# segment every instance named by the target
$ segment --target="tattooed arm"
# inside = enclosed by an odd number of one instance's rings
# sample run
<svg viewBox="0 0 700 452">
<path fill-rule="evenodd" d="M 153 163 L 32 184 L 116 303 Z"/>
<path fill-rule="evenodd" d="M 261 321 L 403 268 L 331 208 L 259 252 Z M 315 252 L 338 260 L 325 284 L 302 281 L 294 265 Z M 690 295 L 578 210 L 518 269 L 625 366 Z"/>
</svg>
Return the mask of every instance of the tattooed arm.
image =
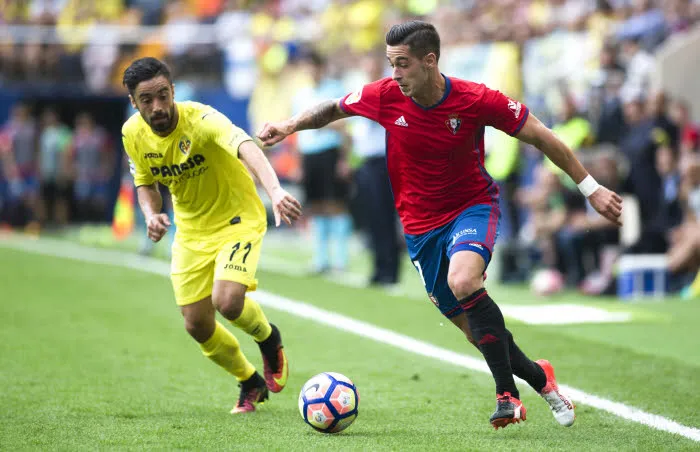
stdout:
<svg viewBox="0 0 700 452">
<path fill-rule="evenodd" d="M 258 134 L 258 137 L 264 145 L 269 146 L 277 143 L 281 141 L 287 136 L 301 130 L 316 129 L 323 127 L 334 121 L 351 116 L 340 108 L 338 99 L 325 101 L 296 115 L 288 120 L 276 123 L 266 123 Z"/>
</svg>

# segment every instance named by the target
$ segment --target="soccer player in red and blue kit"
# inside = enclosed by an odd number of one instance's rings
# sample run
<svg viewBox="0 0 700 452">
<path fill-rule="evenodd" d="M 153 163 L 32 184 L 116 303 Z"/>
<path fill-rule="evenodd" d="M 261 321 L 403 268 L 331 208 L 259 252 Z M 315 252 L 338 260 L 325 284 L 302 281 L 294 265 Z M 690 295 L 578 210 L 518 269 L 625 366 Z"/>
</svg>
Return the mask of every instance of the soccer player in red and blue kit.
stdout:
<svg viewBox="0 0 700 452">
<path fill-rule="evenodd" d="M 450 319 L 483 354 L 496 383 L 497 407 L 489 421 L 496 429 L 526 419 L 526 413 L 512 374 L 523 379 L 546 400 L 559 424 L 569 426 L 575 421 L 574 404 L 558 388 L 551 363 L 545 360 L 532 361 L 522 352 L 505 326 L 503 315 L 484 288 L 484 277 L 498 233 L 500 215 L 498 186 L 484 169 L 484 128 L 492 126 L 537 147 L 574 180 L 593 208 L 614 224 L 620 224 L 622 200 L 618 195 L 599 185 L 586 171 L 570 150 L 522 104 L 480 84 L 445 76 L 439 72 L 440 38 L 433 25 L 418 20 L 393 26 L 386 35 L 387 57 L 393 70 L 392 76 L 366 85 L 359 90 L 340 99 L 326 101 L 285 121 L 265 124 L 258 136 L 265 145 L 273 145 L 296 131 L 322 127 L 338 119 L 359 115 L 378 122 L 386 129 L 387 166 L 396 206 L 403 225 L 410 257 L 424 283 L 430 298 L 445 316 Z"/>
</svg>

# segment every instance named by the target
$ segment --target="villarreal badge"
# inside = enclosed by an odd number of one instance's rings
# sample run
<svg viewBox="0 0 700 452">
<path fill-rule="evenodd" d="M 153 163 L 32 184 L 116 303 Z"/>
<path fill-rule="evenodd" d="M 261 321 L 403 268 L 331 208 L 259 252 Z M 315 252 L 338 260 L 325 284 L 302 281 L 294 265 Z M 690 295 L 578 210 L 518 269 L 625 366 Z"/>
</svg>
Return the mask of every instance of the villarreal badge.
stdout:
<svg viewBox="0 0 700 452">
<path fill-rule="evenodd" d="M 184 136 L 180 139 L 179 145 L 178 145 L 181 152 L 185 155 L 189 153 L 191 146 L 191 142 L 188 137 Z"/>
<path fill-rule="evenodd" d="M 455 113 L 456 114 L 451 114 L 449 115 L 449 119 L 445 121 L 445 123 L 448 128 L 452 133 L 454 135 L 456 135 L 461 126 L 462 121 L 459 117 L 459 115 Z"/>
</svg>

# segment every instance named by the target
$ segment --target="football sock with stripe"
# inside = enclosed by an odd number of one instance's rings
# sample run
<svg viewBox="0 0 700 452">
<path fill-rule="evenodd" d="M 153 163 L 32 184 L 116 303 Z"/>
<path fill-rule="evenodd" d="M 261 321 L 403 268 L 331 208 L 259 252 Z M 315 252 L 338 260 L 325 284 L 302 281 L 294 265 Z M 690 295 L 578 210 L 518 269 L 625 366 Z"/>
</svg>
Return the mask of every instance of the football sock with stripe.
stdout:
<svg viewBox="0 0 700 452">
<path fill-rule="evenodd" d="M 515 398 L 519 398 L 519 393 L 514 382 L 509 353 L 509 345 L 508 334 L 503 316 L 499 308 L 482 288 L 459 302 L 466 307 L 467 320 L 474 339 L 477 342 L 477 346 L 483 355 L 490 369 L 496 384 L 496 390 L 499 395 L 508 392 Z"/>
<path fill-rule="evenodd" d="M 245 297 L 243 309 L 239 317 L 231 322 L 234 325 L 253 337 L 256 342 L 262 342 L 270 336 L 272 330 L 267 318 L 258 303 L 249 297 Z"/>
<path fill-rule="evenodd" d="M 243 381 L 249 379 L 255 372 L 255 368 L 247 359 L 241 350 L 239 342 L 233 334 L 217 321 L 214 332 L 210 338 L 200 345 L 203 354 L 230 373 L 235 376 L 238 381 Z"/>
</svg>

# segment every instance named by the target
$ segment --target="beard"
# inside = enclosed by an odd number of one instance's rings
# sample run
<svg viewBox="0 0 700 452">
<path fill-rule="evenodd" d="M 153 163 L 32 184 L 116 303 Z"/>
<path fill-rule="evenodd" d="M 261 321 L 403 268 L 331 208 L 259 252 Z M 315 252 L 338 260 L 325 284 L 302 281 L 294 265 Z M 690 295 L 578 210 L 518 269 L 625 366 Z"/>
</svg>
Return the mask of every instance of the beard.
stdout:
<svg viewBox="0 0 700 452">
<path fill-rule="evenodd" d="M 150 125 L 153 130 L 157 132 L 164 132 L 170 129 L 172 125 L 173 120 L 174 116 L 174 106 L 172 106 L 169 113 L 151 117 L 150 120 Z"/>
</svg>

